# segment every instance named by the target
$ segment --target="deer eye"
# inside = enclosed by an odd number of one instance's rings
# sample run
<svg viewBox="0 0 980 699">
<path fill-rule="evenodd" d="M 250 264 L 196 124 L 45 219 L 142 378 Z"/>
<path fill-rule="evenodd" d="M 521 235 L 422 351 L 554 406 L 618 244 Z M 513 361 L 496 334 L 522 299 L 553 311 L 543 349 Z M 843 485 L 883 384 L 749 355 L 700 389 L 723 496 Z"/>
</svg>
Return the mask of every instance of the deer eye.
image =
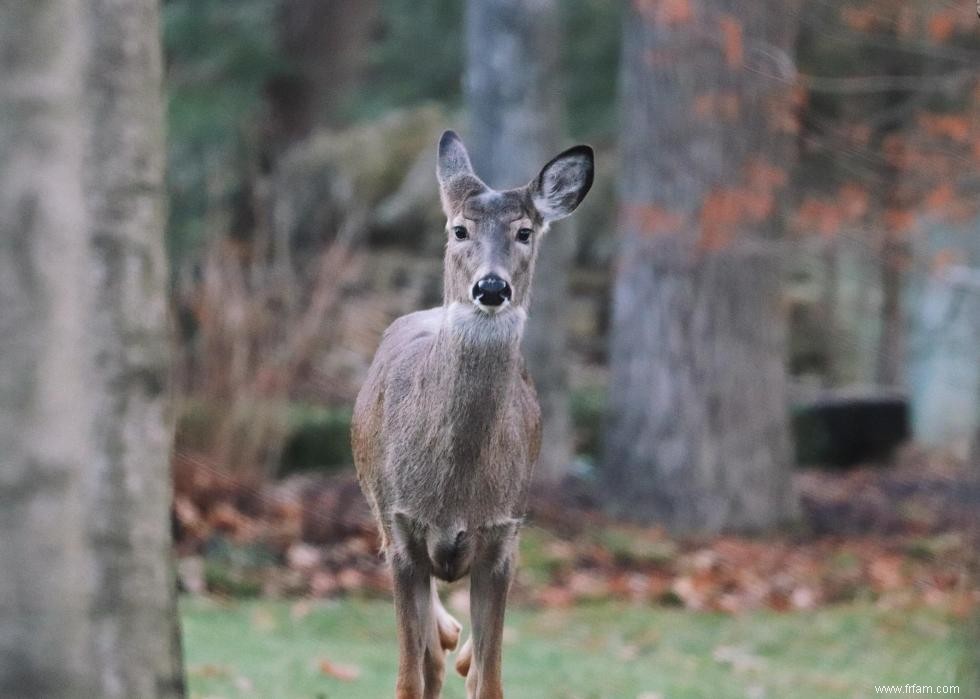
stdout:
<svg viewBox="0 0 980 699">
<path fill-rule="evenodd" d="M 516 240 L 521 243 L 528 243 L 531 238 L 533 233 L 532 229 L 528 228 L 521 228 L 517 233 Z"/>
<path fill-rule="evenodd" d="M 452 231 L 456 240 L 466 240 L 468 237 L 468 233 L 467 229 L 463 226 L 453 226 Z"/>
</svg>

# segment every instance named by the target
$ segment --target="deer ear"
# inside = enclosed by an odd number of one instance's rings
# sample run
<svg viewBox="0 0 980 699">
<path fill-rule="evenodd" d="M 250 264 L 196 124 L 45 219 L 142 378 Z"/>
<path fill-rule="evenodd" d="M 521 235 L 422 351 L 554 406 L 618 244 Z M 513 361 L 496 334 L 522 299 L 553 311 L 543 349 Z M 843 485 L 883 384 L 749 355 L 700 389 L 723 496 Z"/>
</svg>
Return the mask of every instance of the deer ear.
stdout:
<svg viewBox="0 0 980 699">
<path fill-rule="evenodd" d="M 458 205 L 474 192 L 482 190 L 485 186 L 474 173 L 467 151 L 462 141 L 454 131 L 445 131 L 440 139 L 437 160 L 437 176 L 440 187 L 440 197 L 446 217 L 451 217 Z"/>
<path fill-rule="evenodd" d="M 558 220 L 571 214 L 582 201 L 591 188 L 594 177 L 594 154 L 591 146 L 579 145 L 566 150 L 546 164 L 537 178 L 529 186 L 533 202 L 545 222 Z"/>
<path fill-rule="evenodd" d="M 437 165 L 437 177 L 441 185 L 445 186 L 453 177 L 464 174 L 473 175 L 473 169 L 465 145 L 454 131 L 448 130 L 443 133 L 439 143 Z"/>
</svg>

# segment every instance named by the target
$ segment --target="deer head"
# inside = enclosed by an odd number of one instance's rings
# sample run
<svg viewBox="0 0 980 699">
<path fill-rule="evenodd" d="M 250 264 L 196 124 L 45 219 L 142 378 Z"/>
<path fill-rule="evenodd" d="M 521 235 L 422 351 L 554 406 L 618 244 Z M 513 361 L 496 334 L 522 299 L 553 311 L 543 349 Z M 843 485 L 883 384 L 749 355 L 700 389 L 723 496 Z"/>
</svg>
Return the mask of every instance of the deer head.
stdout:
<svg viewBox="0 0 980 699">
<path fill-rule="evenodd" d="M 446 306 L 455 303 L 474 304 L 479 310 L 489 314 L 504 312 L 513 307 L 527 309 L 530 301 L 530 287 L 539 242 L 552 222 L 568 216 L 582 201 L 592 185 L 594 173 L 593 149 L 584 145 L 575 146 L 561 153 L 545 165 L 538 176 L 526 186 L 499 192 L 486 185 L 474 172 L 464 144 L 454 132 L 446 131 L 440 139 L 437 166 L 441 202 L 447 221 L 444 292 Z"/>
</svg>

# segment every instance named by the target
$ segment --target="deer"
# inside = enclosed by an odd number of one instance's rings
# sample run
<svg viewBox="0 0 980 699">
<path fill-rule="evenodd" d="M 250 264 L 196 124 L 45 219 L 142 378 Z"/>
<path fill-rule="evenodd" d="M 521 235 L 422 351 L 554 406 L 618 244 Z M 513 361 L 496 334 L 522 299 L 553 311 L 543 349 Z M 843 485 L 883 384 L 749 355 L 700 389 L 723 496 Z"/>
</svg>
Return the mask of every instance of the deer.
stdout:
<svg viewBox="0 0 980 699">
<path fill-rule="evenodd" d="M 393 581 L 399 655 L 395 699 L 438 699 L 444 682 L 446 653 L 457 648 L 462 628 L 441 603 L 435 580 L 454 582 L 469 574 L 472 633 L 457 655 L 456 670 L 466 678 L 467 699 L 502 699 L 501 649 L 506 600 L 515 568 L 516 548 L 534 465 L 541 445 L 541 418 L 535 390 L 519 349 L 530 306 L 531 284 L 539 242 L 551 223 L 572 214 L 590 190 L 594 175 L 594 155 L 590 146 L 578 145 L 558 154 L 527 186 L 501 191 L 490 188 L 475 174 L 466 148 L 456 132 L 446 131 L 439 140 L 436 170 L 441 203 L 447 221 L 442 306 L 397 317 L 385 331 L 355 404 L 352 425 L 352 447 L 359 481 L 374 514 Z"/>
</svg>

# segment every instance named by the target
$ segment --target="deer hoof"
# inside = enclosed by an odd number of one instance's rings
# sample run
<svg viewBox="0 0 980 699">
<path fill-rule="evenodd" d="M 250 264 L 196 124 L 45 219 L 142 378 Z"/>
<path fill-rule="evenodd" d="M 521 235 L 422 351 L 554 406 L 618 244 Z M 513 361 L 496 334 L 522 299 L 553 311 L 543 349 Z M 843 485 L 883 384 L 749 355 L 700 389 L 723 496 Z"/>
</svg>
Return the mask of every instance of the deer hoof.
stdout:
<svg viewBox="0 0 980 699">
<path fill-rule="evenodd" d="M 464 644 L 457 657 L 455 664 L 455 668 L 458 674 L 464 677 L 468 676 L 472 658 L 472 637 L 470 637 Z"/>
<path fill-rule="evenodd" d="M 452 651 L 456 649 L 459 643 L 462 628 L 460 623 L 444 609 L 437 609 L 437 626 L 441 646 L 444 651 Z"/>
</svg>

